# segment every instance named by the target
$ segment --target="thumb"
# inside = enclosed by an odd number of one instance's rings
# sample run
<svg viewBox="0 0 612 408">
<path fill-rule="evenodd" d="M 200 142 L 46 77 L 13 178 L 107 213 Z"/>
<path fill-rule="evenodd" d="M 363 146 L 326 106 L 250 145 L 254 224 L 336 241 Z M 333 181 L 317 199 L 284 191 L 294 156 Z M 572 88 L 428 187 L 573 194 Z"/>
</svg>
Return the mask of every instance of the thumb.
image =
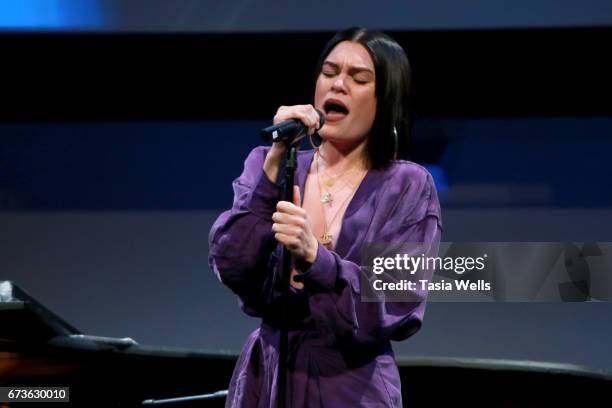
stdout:
<svg viewBox="0 0 612 408">
<path fill-rule="evenodd" d="M 293 204 L 299 207 L 301 207 L 301 196 L 299 186 L 295 185 L 294 185 L 293 192 Z"/>
</svg>

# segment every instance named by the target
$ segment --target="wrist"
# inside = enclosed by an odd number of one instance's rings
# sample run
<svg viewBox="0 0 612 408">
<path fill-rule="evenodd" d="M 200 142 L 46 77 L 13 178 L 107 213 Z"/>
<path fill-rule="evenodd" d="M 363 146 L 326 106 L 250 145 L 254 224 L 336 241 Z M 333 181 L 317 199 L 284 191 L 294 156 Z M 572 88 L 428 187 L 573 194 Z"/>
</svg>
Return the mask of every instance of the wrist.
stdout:
<svg viewBox="0 0 612 408">
<path fill-rule="evenodd" d="M 318 247 L 319 243 L 317 239 L 313 236 L 311 241 L 310 250 L 309 249 L 307 256 L 303 260 L 309 263 L 312 264 L 316 261 L 316 259 L 318 251 Z"/>
<path fill-rule="evenodd" d="M 264 162 L 263 168 L 264 172 L 268 178 L 272 182 L 276 182 L 278 175 L 280 164 L 282 158 L 282 154 L 279 154 L 270 150 L 267 155 Z"/>
</svg>

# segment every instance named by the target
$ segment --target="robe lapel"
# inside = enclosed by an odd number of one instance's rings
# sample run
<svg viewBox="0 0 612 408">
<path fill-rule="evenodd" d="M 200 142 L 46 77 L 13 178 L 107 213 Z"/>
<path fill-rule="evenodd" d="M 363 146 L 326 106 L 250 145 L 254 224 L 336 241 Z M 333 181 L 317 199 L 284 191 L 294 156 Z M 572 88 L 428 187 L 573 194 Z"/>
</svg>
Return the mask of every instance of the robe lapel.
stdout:
<svg viewBox="0 0 612 408">
<path fill-rule="evenodd" d="M 359 221 L 370 223 L 373 213 L 361 214 L 358 210 L 364 205 L 367 200 L 375 194 L 377 189 L 381 186 L 384 179 L 384 172 L 380 170 L 370 169 L 362 181 L 350 202 L 349 203 L 342 220 L 341 230 L 336 245 L 333 251 L 337 253 L 342 257 L 346 257 L 351 247 L 359 244 L 365 237 L 365 231 L 355 227 L 356 221 L 356 217 L 369 217 L 370 219 Z M 308 173 L 314 157 L 314 150 L 300 152 L 298 159 L 297 183 L 302 193 L 301 197 L 303 203 L 305 183 Z M 353 234 L 358 231 L 358 234 Z"/>
</svg>

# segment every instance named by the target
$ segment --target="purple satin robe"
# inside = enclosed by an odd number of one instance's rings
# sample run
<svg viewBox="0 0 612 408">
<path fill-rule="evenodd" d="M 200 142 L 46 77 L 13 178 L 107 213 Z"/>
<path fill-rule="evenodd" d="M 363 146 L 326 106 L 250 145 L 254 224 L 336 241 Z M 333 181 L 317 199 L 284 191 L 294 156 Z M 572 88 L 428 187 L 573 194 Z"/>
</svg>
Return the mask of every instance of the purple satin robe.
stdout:
<svg viewBox="0 0 612 408">
<path fill-rule="evenodd" d="M 437 255 L 441 232 L 441 216 L 439 203 L 432 177 L 422 166 L 406 161 L 397 161 L 385 170 L 370 169 L 346 209 L 336 247 L 331 251 L 320 244 L 315 262 L 311 265 L 296 264 L 301 273 L 294 278 L 305 285 L 303 289 L 291 288 L 291 298 L 285 311 L 278 306 L 279 293 L 275 285 L 282 246 L 273 237 L 271 217 L 282 194 L 282 183 L 272 183 L 261 170 L 269 147 L 257 147 L 246 158 L 243 174 L 233 182 L 235 196 L 232 208 L 219 216 L 209 235 L 210 252 L 209 262 L 217 277 L 239 297 L 241 309 L 249 315 L 263 319 L 261 326 L 247 338 L 231 379 L 226 407 L 276 407 L 276 387 L 279 339 L 279 322 L 283 312 L 290 316 L 289 351 L 286 406 L 294 408 L 313 407 L 402 407 L 400 377 L 389 340 L 401 341 L 413 335 L 421 326 L 426 305 L 427 291 L 420 291 L 415 302 L 360 302 L 360 248 L 365 243 L 379 243 L 432 242 L 430 256 Z M 308 170 L 313 158 L 313 151 L 299 152 L 296 179 L 303 193 Z"/>
</svg>

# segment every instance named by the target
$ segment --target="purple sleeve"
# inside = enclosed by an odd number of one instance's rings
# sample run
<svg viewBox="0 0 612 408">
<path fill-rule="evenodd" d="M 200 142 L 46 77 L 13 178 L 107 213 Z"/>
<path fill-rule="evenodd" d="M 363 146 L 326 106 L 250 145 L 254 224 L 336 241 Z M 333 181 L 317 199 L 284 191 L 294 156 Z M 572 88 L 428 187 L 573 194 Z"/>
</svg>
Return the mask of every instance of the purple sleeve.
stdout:
<svg viewBox="0 0 612 408">
<path fill-rule="evenodd" d="M 251 152 L 245 161 L 244 170 L 240 177 L 233 182 L 234 200 L 232 208 L 222 213 L 214 223 L 209 235 L 209 264 L 219 280 L 239 296 L 242 310 L 252 316 L 261 316 L 261 310 L 266 301 L 264 288 L 267 280 L 271 279 L 271 269 L 268 265 L 269 256 L 277 244 L 271 229 L 273 223 L 271 217 L 282 194 L 282 187 L 268 179 L 262 169 L 267 149 L 259 147 Z"/>
<path fill-rule="evenodd" d="M 356 263 L 341 257 L 320 244 L 315 262 L 305 268 L 301 274 L 295 277 L 295 281 L 302 281 L 310 294 L 310 311 L 319 331 L 324 335 L 333 337 L 338 341 L 363 344 L 386 340 L 404 340 L 418 331 L 422 324 L 427 295 L 427 291 L 421 289 L 417 284 L 417 291 L 411 294 L 414 301 L 408 302 L 362 302 L 360 285 L 361 267 Z M 395 243 L 417 242 L 430 243 L 427 256 L 437 256 L 441 234 L 439 206 L 430 175 L 418 204 L 421 213 L 418 218 L 412 213 L 403 218 L 403 223 L 392 217 L 389 218 L 384 228 L 387 232 L 382 242 Z M 417 271 L 418 279 L 431 280 L 433 271 Z"/>
</svg>

